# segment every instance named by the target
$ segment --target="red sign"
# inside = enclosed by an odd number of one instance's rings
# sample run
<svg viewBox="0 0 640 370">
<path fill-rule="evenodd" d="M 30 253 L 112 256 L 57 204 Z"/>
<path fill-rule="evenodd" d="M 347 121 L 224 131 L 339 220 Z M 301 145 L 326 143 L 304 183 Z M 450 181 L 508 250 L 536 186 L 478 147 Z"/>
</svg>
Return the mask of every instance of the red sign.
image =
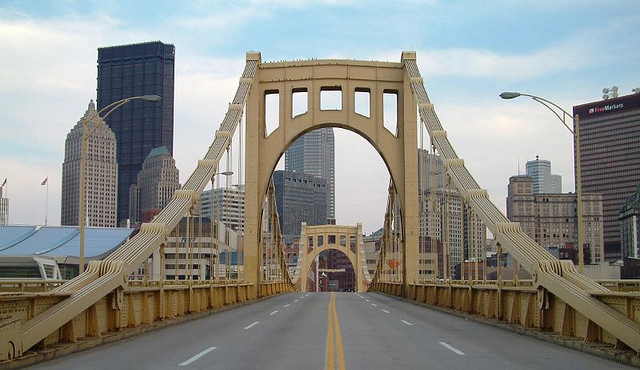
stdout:
<svg viewBox="0 0 640 370">
<path fill-rule="evenodd" d="M 401 263 L 401 262 L 393 258 L 388 261 L 388 265 L 392 270 L 396 270 L 397 268 Z"/>
</svg>

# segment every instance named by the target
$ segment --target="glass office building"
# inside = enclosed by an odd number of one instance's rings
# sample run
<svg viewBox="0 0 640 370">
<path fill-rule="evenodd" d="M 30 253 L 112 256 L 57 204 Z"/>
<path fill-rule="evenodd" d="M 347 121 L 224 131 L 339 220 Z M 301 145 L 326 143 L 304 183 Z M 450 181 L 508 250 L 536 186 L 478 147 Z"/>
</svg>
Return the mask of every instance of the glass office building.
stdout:
<svg viewBox="0 0 640 370">
<path fill-rule="evenodd" d="M 627 199 L 635 192 L 640 180 L 640 94 L 635 94 L 574 106 L 573 113 L 579 116 L 579 134 L 581 157 L 581 176 L 583 193 L 601 193 L 603 201 L 603 222 L 605 258 L 609 260 L 618 260 L 622 259 L 621 242 L 621 233 L 619 219 L 621 210 Z"/>
<path fill-rule="evenodd" d="M 165 146 L 173 156 L 174 83 L 175 49 L 173 45 L 157 41 L 137 44 L 98 48 L 97 109 L 99 110 L 114 102 L 127 97 L 154 94 L 163 98 L 159 103 L 153 103 L 140 100 L 133 101 L 115 110 L 105 121 L 115 134 L 117 143 L 118 182 L 117 225 L 125 224 L 129 214 L 129 189 L 135 182 L 144 160 L 153 148 Z"/>
<path fill-rule="evenodd" d="M 335 149 L 333 128 L 321 128 L 307 133 L 297 139 L 285 153 L 285 170 L 299 172 L 311 175 L 325 179 L 327 183 L 327 203 L 326 205 L 327 223 L 331 224 L 335 222 L 335 166 L 334 151 Z"/>
</svg>

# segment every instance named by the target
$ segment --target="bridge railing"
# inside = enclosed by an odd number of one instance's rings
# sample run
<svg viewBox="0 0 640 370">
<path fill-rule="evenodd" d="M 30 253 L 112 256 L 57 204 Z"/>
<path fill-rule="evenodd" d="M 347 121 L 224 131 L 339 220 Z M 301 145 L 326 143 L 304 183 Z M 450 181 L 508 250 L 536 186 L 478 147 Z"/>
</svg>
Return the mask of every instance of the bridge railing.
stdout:
<svg viewBox="0 0 640 370">
<path fill-rule="evenodd" d="M 615 335 L 598 326 L 560 298 L 543 289 L 537 288 L 532 280 L 507 280 L 501 281 L 493 280 L 491 281 L 458 281 L 411 284 L 409 293 L 405 298 L 421 303 L 452 310 L 465 315 L 473 315 L 487 319 L 491 319 L 518 326 L 524 329 L 531 329 L 558 334 L 567 337 L 576 337 L 588 342 L 600 342 L 615 345 L 619 344 Z M 640 290 L 621 292 L 592 292 L 593 296 L 599 301 L 637 323 L 640 323 Z M 402 283 L 377 283 L 375 290 L 391 295 L 402 296 Z M 638 282 L 633 283 L 637 290 Z"/>
</svg>

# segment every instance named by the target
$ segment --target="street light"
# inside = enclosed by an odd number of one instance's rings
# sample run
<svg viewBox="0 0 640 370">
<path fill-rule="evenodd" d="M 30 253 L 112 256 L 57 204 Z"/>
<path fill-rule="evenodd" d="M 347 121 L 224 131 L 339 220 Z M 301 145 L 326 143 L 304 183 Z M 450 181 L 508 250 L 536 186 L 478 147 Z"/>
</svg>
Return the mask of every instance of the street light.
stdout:
<svg viewBox="0 0 640 370">
<path fill-rule="evenodd" d="M 556 104 L 544 98 L 528 94 L 516 92 L 504 92 L 499 95 L 503 99 L 513 99 L 522 96 L 529 97 L 548 108 L 564 125 L 571 133 L 574 137 L 575 155 L 575 190 L 577 198 L 577 213 L 578 235 L 578 253 L 579 271 L 584 274 L 584 239 L 583 209 L 582 198 L 581 175 L 581 166 L 579 134 L 579 115 L 572 115 Z M 570 117 L 574 125 L 574 130 L 566 123 Z"/>
<path fill-rule="evenodd" d="M 89 127 L 91 121 L 105 111 L 109 110 L 105 115 L 101 117 L 103 120 L 119 107 L 133 100 L 142 100 L 152 102 L 159 102 L 162 98 L 157 95 L 144 95 L 125 98 L 112 103 L 102 109 L 86 119 L 82 119 L 82 136 L 81 159 L 80 186 L 79 217 L 80 240 L 79 263 L 79 272 L 81 275 L 84 271 L 84 247 L 85 225 L 85 171 L 88 139 L 93 131 L 98 128 L 98 124 L 92 127 Z"/>
</svg>

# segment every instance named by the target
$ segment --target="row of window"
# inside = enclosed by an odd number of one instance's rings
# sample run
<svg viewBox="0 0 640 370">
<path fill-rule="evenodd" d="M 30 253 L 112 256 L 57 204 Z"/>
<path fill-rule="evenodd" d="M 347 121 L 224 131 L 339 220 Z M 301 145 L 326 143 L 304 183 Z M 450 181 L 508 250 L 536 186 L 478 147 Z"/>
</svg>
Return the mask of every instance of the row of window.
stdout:
<svg viewBox="0 0 640 370">
<path fill-rule="evenodd" d="M 280 116 L 280 92 L 277 90 L 267 90 L 264 97 L 266 133 L 266 137 L 279 126 Z M 382 98 L 383 102 L 383 126 L 395 135 L 397 130 L 398 104 L 398 91 L 394 90 L 384 90 Z M 324 86 L 320 88 L 320 110 L 325 111 L 341 111 L 343 108 L 343 92 L 341 86 Z M 371 118 L 371 89 L 362 87 L 356 87 L 353 92 L 354 94 L 354 113 L 367 118 Z M 293 119 L 307 113 L 309 104 L 308 93 L 307 88 L 293 88 L 291 92 L 292 110 L 289 115 Z"/>
</svg>

